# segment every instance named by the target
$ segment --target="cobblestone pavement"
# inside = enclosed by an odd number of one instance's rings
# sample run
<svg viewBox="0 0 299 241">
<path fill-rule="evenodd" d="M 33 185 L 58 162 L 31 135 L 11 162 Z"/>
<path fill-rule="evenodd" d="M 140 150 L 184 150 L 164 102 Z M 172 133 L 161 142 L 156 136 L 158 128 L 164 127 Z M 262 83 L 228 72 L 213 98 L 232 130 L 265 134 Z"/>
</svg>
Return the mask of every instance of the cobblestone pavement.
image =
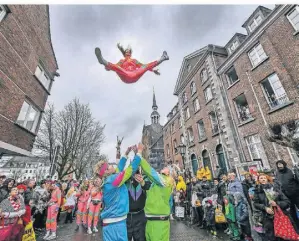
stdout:
<svg viewBox="0 0 299 241">
<path fill-rule="evenodd" d="M 219 234 L 219 238 L 213 238 L 206 230 L 202 230 L 198 228 L 188 227 L 184 222 L 176 221 L 171 221 L 171 236 L 170 241 L 200 241 L 223 240 L 230 240 L 227 236 L 223 234 Z M 80 226 L 80 230 L 77 232 L 75 232 L 75 223 L 71 224 L 59 224 L 58 232 L 57 233 L 58 236 L 56 240 L 57 241 L 102 241 L 101 234 L 101 230 L 99 230 L 99 233 L 88 235 Z M 37 241 L 41 241 L 44 234 L 39 234 L 37 240 Z"/>
</svg>

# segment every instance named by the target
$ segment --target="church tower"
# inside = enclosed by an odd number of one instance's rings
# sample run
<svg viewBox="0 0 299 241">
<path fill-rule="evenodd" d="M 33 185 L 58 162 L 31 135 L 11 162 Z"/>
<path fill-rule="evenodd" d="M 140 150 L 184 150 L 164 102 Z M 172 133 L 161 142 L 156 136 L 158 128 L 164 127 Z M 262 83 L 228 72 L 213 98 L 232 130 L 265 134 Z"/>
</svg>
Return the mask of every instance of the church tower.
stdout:
<svg viewBox="0 0 299 241">
<path fill-rule="evenodd" d="M 153 101 L 152 110 L 153 110 L 151 114 L 151 123 L 154 124 L 159 124 L 160 122 L 160 115 L 157 110 L 158 110 L 158 106 L 157 106 L 155 94 L 154 89 L 153 91 Z"/>
</svg>

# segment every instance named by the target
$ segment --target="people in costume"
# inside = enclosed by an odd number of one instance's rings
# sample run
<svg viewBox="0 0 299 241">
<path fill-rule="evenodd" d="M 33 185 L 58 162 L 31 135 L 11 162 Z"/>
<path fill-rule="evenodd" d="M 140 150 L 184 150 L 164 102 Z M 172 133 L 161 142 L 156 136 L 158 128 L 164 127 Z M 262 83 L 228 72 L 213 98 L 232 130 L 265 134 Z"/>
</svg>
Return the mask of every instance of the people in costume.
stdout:
<svg viewBox="0 0 299 241">
<path fill-rule="evenodd" d="M 76 215 L 76 223 L 77 225 L 75 230 L 78 231 L 81 224 L 83 224 L 83 226 L 87 228 L 87 203 L 90 195 L 89 188 L 89 182 L 87 179 L 83 184 L 79 189 L 80 190 L 76 193 L 77 199 L 77 205 L 78 207 Z"/>
<path fill-rule="evenodd" d="M 102 193 L 100 189 L 101 184 L 101 180 L 98 178 L 94 180 L 92 187 L 90 191 L 90 195 L 88 203 L 88 228 L 87 233 L 90 234 L 93 232 L 98 232 L 97 226 L 99 218 L 99 216 L 102 204 Z M 93 221 L 93 230 L 91 230 L 92 223 Z"/>
<path fill-rule="evenodd" d="M 46 225 L 46 229 L 47 231 L 45 237 L 44 235 L 44 240 L 51 240 L 56 238 L 57 222 L 57 217 L 60 205 L 61 205 L 61 194 L 60 185 L 57 183 L 53 183 L 51 187 L 52 190 L 51 197 L 50 201 L 48 203 L 47 218 Z"/>
<path fill-rule="evenodd" d="M 172 202 L 171 200 L 171 196 L 174 186 L 174 181 L 170 174 L 169 169 L 166 167 L 162 169 L 160 174 L 154 169 L 150 165 L 145 159 L 142 159 L 140 164 L 143 171 L 152 182 L 151 188 L 147 191 L 147 198 L 145 208 L 145 212 L 147 220 L 146 229 L 146 241 L 170 241 L 170 223 L 169 219 L 171 211 L 171 206 Z"/>
<path fill-rule="evenodd" d="M 150 181 L 143 179 L 145 178 L 141 175 L 140 168 L 136 173 L 127 183 L 129 194 L 129 211 L 127 219 L 127 224 L 128 240 L 132 240 L 137 241 L 146 241 L 145 234 L 146 219 L 145 215 L 144 210 L 146 199 L 146 191 L 150 189 L 151 183 Z"/>
<path fill-rule="evenodd" d="M 182 176 L 179 176 L 178 178 L 178 182 L 176 186 L 176 191 L 184 190 L 182 191 L 186 192 L 186 189 L 187 187 L 184 180 Z"/>
<path fill-rule="evenodd" d="M 65 197 L 66 197 L 66 201 L 64 205 L 64 210 L 66 210 L 67 214 L 65 220 L 65 224 L 69 222 L 72 223 L 73 221 L 72 214 L 74 207 L 75 209 L 76 201 L 76 191 L 74 186 L 71 186 L 67 193 Z"/>
<path fill-rule="evenodd" d="M 121 158 L 116 169 L 105 161 L 101 161 L 97 164 L 96 169 L 96 173 L 98 173 L 99 177 L 103 178 L 103 184 L 102 188 L 103 194 L 103 200 L 104 208 L 102 211 L 100 216 L 102 220 L 103 224 L 103 241 L 128 241 L 127 232 L 126 221 L 129 210 L 129 198 L 128 191 L 127 187 L 125 183 L 137 170 L 141 160 L 141 156 L 144 146 L 140 143 L 137 148 L 136 145 L 133 149 L 136 150 L 136 147 L 138 153 L 135 155 L 133 160 L 124 171 L 128 155 L 132 149 L 133 148 L 128 148 L 124 157 Z"/>
<path fill-rule="evenodd" d="M 110 71 L 111 70 L 115 72 L 120 78 L 123 82 L 129 84 L 137 82 L 143 74 L 147 72 L 147 71 L 151 71 L 158 75 L 160 75 L 159 71 L 157 70 L 153 70 L 156 66 L 160 65 L 160 64 L 165 61 L 170 59 L 169 58 L 166 51 L 164 51 L 160 59 L 156 61 L 147 64 L 143 64 L 141 63 L 137 60 L 132 58 L 132 49 L 129 45 L 125 50 L 120 44 L 117 44 L 117 46 L 122 53 L 124 57 L 124 59 L 122 59 L 116 64 L 111 63 L 106 61 L 103 57 L 99 48 L 95 48 L 95 53 L 98 59 L 99 63 L 105 66 L 106 70 Z"/>
</svg>

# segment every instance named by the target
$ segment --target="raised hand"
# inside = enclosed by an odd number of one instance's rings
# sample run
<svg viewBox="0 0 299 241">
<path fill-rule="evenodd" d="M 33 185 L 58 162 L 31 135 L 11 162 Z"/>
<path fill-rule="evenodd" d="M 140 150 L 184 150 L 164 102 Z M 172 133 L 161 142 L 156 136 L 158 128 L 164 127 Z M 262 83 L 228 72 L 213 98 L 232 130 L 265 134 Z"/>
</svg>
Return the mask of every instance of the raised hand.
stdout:
<svg viewBox="0 0 299 241">
<path fill-rule="evenodd" d="M 135 156 L 137 154 L 138 150 L 137 146 L 135 145 L 133 146 L 132 147 L 133 152 L 134 150 Z"/>
<path fill-rule="evenodd" d="M 145 146 L 141 143 L 139 143 L 137 147 L 138 153 L 141 154 L 142 154 L 144 147 Z"/>
<path fill-rule="evenodd" d="M 125 154 L 127 157 L 132 150 L 132 147 L 130 147 L 132 146 L 128 147 L 125 153 Z"/>
</svg>

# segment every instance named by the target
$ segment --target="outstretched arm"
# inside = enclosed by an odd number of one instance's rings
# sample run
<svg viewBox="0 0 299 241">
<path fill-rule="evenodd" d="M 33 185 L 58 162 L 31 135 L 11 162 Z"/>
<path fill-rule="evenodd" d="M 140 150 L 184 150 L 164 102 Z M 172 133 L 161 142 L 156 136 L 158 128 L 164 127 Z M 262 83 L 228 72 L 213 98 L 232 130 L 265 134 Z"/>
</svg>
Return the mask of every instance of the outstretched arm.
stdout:
<svg viewBox="0 0 299 241">
<path fill-rule="evenodd" d="M 122 172 L 124 170 L 128 157 L 129 154 L 132 149 L 132 147 L 128 147 L 128 148 L 124 156 L 122 156 L 122 157 L 119 161 L 116 172 L 119 173 L 117 172 Z"/>
<path fill-rule="evenodd" d="M 150 180 L 160 186 L 165 186 L 165 183 L 163 179 L 157 171 L 153 168 L 150 165 L 145 159 L 142 159 L 140 164 L 144 173 L 147 175 Z"/>
<path fill-rule="evenodd" d="M 131 164 L 124 170 L 117 175 L 112 183 L 113 186 L 117 186 L 119 187 L 125 183 L 137 170 L 142 158 L 141 154 L 143 150 L 143 146 L 144 145 L 140 144 L 138 146 L 138 152 L 135 156 Z"/>
</svg>

